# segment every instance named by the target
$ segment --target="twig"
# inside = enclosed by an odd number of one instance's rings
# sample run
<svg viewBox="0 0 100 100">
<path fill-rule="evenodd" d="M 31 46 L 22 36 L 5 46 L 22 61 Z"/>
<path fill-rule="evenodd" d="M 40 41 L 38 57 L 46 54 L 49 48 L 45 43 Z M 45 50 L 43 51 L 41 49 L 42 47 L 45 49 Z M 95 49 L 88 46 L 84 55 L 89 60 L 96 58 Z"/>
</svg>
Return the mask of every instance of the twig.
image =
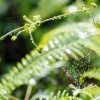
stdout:
<svg viewBox="0 0 100 100">
<path fill-rule="evenodd" d="M 23 25 L 22 27 L 20 27 L 11 31 L 0 37 L 0 41 L 4 39 L 5 38 L 18 30 L 19 30 L 23 29 Z"/>
<path fill-rule="evenodd" d="M 33 85 L 37 84 L 35 83 L 37 82 L 33 79 L 30 79 L 29 82 L 26 93 L 25 98 L 24 100 L 29 100 L 30 95 L 32 90 Z"/>
</svg>

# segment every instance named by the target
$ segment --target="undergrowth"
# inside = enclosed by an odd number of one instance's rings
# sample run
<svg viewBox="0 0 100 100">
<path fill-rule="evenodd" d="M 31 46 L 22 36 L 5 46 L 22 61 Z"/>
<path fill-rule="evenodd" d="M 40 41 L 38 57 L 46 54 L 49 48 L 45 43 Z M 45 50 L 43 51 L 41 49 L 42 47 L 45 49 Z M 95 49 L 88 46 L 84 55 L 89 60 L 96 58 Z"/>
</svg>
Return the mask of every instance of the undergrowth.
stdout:
<svg viewBox="0 0 100 100">
<path fill-rule="evenodd" d="M 0 89 L 0 100 L 21 100 L 16 97 L 11 95 L 15 89 L 16 90 L 19 87 L 25 84 L 28 84 L 26 93 L 25 98 L 24 100 L 77 100 L 99 100 L 100 98 L 100 88 L 97 84 L 93 83 L 92 85 L 86 81 L 89 77 L 96 80 L 100 80 L 100 68 L 90 65 L 89 67 L 89 63 L 91 62 L 90 54 L 94 55 L 96 55 L 97 60 L 100 55 L 100 44 L 99 37 L 100 39 L 99 25 L 100 27 L 99 22 L 95 22 L 93 14 L 91 13 L 92 9 L 97 7 L 96 3 L 91 3 L 91 7 L 89 8 L 88 8 L 84 5 L 82 5 L 81 9 L 76 11 L 51 17 L 52 18 L 43 19 L 43 21 L 40 15 L 33 16 L 32 20 L 27 17 L 24 14 L 23 18 L 25 22 L 24 26 L 15 29 L 0 37 L 0 41 L 2 41 L 8 36 L 12 34 L 11 39 L 13 41 L 17 41 L 18 36 L 23 33 L 26 32 L 29 34 L 31 42 L 37 48 L 33 50 L 23 58 L 22 57 L 21 62 L 17 62 L 17 64 L 7 73 L 1 78 Z M 39 45 L 36 44 L 33 38 L 32 33 L 45 22 L 59 20 L 68 17 L 77 15 L 83 13 L 91 17 L 93 23 L 89 22 L 81 22 L 65 23 L 52 30 L 50 30 L 45 34 L 41 40 Z M 67 80 L 66 77 L 62 75 L 62 79 L 67 81 L 72 80 L 75 82 L 75 85 L 70 84 L 69 87 L 65 85 L 65 88 L 58 91 L 59 90 L 53 89 L 57 91 L 55 95 L 55 91 L 50 93 L 37 93 L 33 95 L 32 91 L 37 88 L 34 88 L 39 86 L 39 81 L 44 78 L 50 75 L 51 74 L 49 82 L 51 81 L 51 86 L 53 83 L 53 88 L 56 87 L 55 83 L 56 83 L 54 78 L 53 80 L 53 74 L 56 75 L 61 73 L 59 71 L 60 67 L 67 76 Z M 45 18 L 46 15 L 43 15 L 44 17 Z M 40 85 L 39 89 L 42 86 Z"/>
</svg>

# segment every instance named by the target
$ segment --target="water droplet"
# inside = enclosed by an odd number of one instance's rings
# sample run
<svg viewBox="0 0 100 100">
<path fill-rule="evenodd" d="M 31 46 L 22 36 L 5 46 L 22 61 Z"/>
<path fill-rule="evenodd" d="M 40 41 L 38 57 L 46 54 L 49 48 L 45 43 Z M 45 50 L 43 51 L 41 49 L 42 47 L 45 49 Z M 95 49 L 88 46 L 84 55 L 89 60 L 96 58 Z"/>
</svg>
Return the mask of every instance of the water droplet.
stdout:
<svg viewBox="0 0 100 100">
<path fill-rule="evenodd" d="M 70 49 L 66 49 L 66 52 L 69 54 L 71 54 L 71 50 Z"/>
<path fill-rule="evenodd" d="M 77 11 L 77 7 L 75 6 L 70 6 L 68 9 L 69 12 L 73 12 Z"/>
<path fill-rule="evenodd" d="M 55 47 L 55 46 L 53 42 L 51 40 L 49 43 L 52 49 L 53 48 Z"/>
<path fill-rule="evenodd" d="M 64 14 L 64 18 L 65 17 L 68 15 Z"/>
<path fill-rule="evenodd" d="M 57 19 L 57 17 L 55 16 L 52 18 Z"/>
<path fill-rule="evenodd" d="M 48 59 L 52 59 L 52 56 L 48 56 Z"/>
<path fill-rule="evenodd" d="M 54 20 L 54 18 L 51 19 Z"/>
<path fill-rule="evenodd" d="M 46 45 L 44 48 L 45 51 L 48 51 L 48 47 Z"/>
<path fill-rule="evenodd" d="M 58 19 L 61 19 L 61 16 L 59 14 Z"/>
<path fill-rule="evenodd" d="M 30 84 L 35 85 L 36 83 L 37 82 L 33 79 L 30 79 L 29 82 Z"/>
</svg>

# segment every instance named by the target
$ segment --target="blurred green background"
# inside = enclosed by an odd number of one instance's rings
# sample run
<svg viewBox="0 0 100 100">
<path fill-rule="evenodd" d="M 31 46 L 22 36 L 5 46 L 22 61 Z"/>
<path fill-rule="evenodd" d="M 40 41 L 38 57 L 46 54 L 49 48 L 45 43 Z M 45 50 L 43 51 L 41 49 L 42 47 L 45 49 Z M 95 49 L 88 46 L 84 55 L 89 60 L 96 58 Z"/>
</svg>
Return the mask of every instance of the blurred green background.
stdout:
<svg viewBox="0 0 100 100">
<path fill-rule="evenodd" d="M 42 19 L 45 19 L 53 16 L 70 12 L 71 8 L 71 7 L 75 9 L 79 9 L 81 8 L 81 4 L 85 4 L 90 7 L 90 3 L 93 2 L 97 3 L 99 7 L 100 0 L 0 0 L 0 36 L 1 36 L 12 30 L 21 26 L 24 25 L 23 15 L 25 15 L 29 17 L 30 18 L 32 18 L 33 15 L 37 15 L 37 14 L 41 15 Z M 25 54 L 29 53 L 34 47 L 34 46 L 31 42 L 28 33 L 22 33 L 15 42 L 12 42 L 11 40 L 11 36 L 9 36 L 2 41 L 0 41 L 0 78 L 13 67 L 16 63 L 17 62 L 21 60 L 21 58 L 25 56 Z M 67 22 L 77 22 L 84 21 L 90 16 L 84 16 L 84 19 L 82 13 L 80 16 L 78 15 L 66 18 L 62 18 L 61 20 L 58 20 L 47 22 L 43 24 L 39 27 L 37 29 L 34 33 L 33 31 L 33 38 L 38 45 L 41 38 L 41 37 L 49 31 L 57 27 L 58 26 Z M 38 85 L 39 87 L 36 87 L 33 92 L 38 88 L 40 87 L 44 88 L 49 87 L 52 91 L 53 85 L 54 84 L 55 84 L 55 80 L 52 84 L 48 84 L 50 80 L 48 75 L 47 75 L 48 79 L 42 79 L 40 80 L 42 83 Z M 16 95 L 24 97 L 25 92 L 19 91 L 15 93 Z M 51 73 L 51 77 L 52 75 L 56 81 L 57 80 L 59 81 L 61 77 L 60 76 L 60 75 L 57 77 Z M 58 84 L 62 84 L 65 85 L 65 79 L 61 79 L 63 80 L 62 82 L 58 82 Z M 28 86 L 25 86 L 21 87 L 21 90 L 26 90 L 26 87 Z M 61 75 L 64 74 L 62 70 L 60 73 Z M 65 87 L 59 87 L 63 89 Z M 20 88 L 18 89 L 20 90 Z M 44 85 L 45 84 L 47 85 Z M 48 86 L 49 85 L 51 86 Z"/>
<path fill-rule="evenodd" d="M 98 4 L 99 4 L 100 1 L 98 0 L 62 0 L 42 0 L 0 0 L 0 36 L 1 36 L 12 30 L 21 26 L 24 24 L 23 15 L 25 15 L 29 17 L 30 19 L 34 15 L 40 14 L 43 19 L 45 19 L 51 17 L 55 15 L 66 13 L 68 12 L 68 7 L 70 6 L 77 7 L 73 9 L 78 9 L 76 8 L 80 7 L 80 4 L 85 3 L 86 5 L 90 5 L 90 2 L 94 2 Z M 9 70 L 12 66 L 14 64 L 18 61 L 20 61 L 21 58 L 25 56 L 24 55 L 34 48 L 34 47 L 31 42 L 27 33 L 23 33 L 22 36 L 21 34 L 17 40 L 18 41 L 13 42 L 10 40 L 11 36 L 7 37 L 5 40 L 0 42 L 0 75 L 1 75 Z M 62 24 L 68 18 L 63 19 L 55 21 L 48 22 L 41 25 L 33 34 L 34 39 L 36 42 L 37 44 L 40 40 L 40 39 L 43 35 L 44 34 L 50 30 L 54 28 L 58 25 Z M 70 18 L 69 21 L 73 21 L 75 18 L 75 21 L 79 20 L 79 22 L 81 17 L 84 21 L 86 19 L 82 18 L 82 14 L 81 16 L 77 18 L 77 17 Z"/>
</svg>

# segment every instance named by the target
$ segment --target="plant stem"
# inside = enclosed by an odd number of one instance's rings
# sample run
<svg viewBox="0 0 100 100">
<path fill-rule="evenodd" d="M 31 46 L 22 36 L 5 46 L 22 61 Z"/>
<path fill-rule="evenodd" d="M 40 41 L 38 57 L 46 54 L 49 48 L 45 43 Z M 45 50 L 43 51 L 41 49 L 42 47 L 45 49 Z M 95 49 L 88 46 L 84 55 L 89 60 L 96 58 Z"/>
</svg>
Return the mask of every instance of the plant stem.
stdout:
<svg viewBox="0 0 100 100">
<path fill-rule="evenodd" d="M 5 38 L 18 30 L 19 30 L 23 29 L 23 25 L 22 27 L 20 27 L 11 31 L 0 37 L 0 41 L 4 39 Z"/>
<path fill-rule="evenodd" d="M 30 38 L 32 42 L 35 46 L 36 47 L 37 47 L 36 43 L 35 43 L 33 38 L 31 32 L 29 32 Z"/>
<path fill-rule="evenodd" d="M 29 100 L 29 99 L 31 92 L 33 86 L 34 85 L 29 83 L 27 89 L 26 93 L 25 98 L 24 100 Z"/>
<path fill-rule="evenodd" d="M 72 14 L 78 13 L 79 12 L 83 12 L 83 10 L 79 10 L 77 11 L 65 14 L 60 15 L 56 16 L 52 17 L 53 18 L 49 18 L 40 22 L 41 23 L 43 23 L 54 19 L 54 17 L 56 17 L 58 19 L 59 16 L 61 17 L 68 16 Z"/>
<path fill-rule="evenodd" d="M 83 12 L 83 10 L 77 10 L 79 11 L 71 12 L 69 13 L 56 16 L 55 16 L 51 18 L 46 19 L 39 22 L 34 23 L 33 21 L 33 25 L 32 23 L 31 28 L 32 26 L 36 26 L 37 24 L 41 24 L 45 22 L 57 19 L 61 19 L 62 17 L 66 17 L 72 14 L 78 13 L 79 12 Z M 9 35 L 11 35 L 11 34 L 24 28 L 24 26 L 20 27 L 11 31 L 4 35 L 0 37 L 0 42 L 2 40 Z M 88 13 L 91 17 L 95 26 L 96 26 L 93 15 L 89 12 Z M 31 36 L 32 41 L 35 46 L 37 46 L 34 42 Z M 26 30 L 22 30 L 22 31 L 18 33 L 22 33 L 23 31 L 27 31 Z M 87 8 L 87 10 L 92 10 L 88 8 Z M 30 34 L 29 32 L 30 36 L 32 35 Z"/>
</svg>

